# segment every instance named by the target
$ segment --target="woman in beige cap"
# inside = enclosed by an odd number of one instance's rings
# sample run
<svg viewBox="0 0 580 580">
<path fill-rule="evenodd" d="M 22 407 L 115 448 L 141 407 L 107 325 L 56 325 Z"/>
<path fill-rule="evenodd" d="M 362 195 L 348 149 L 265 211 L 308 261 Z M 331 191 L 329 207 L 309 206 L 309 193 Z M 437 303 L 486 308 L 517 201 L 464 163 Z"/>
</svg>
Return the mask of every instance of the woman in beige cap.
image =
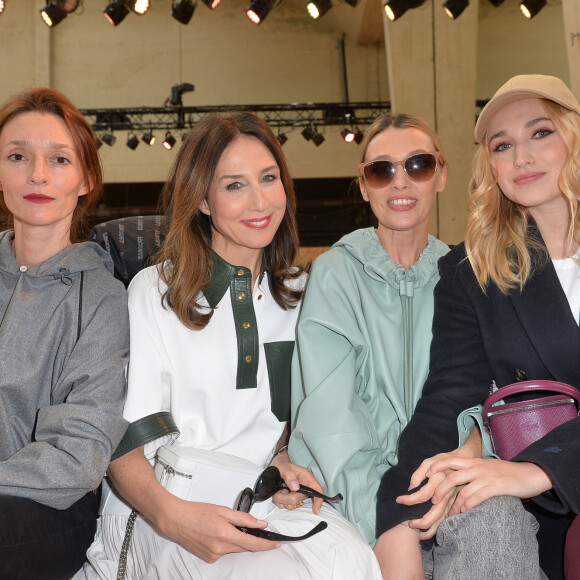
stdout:
<svg viewBox="0 0 580 580">
<path fill-rule="evenodd" d="M 475 157 L 466 240 L 440 260 L 441 279 L 436 288 L 430 373 L 411 421 L 400 438 L 400 463 L 384 475 L 378 495 L 377 531 L 380 547 L 409 534 L 409 527 L 423 531 L 415 535 L 415 542 L 432 537 L 439 526 L 434 546 L 428 553 L 437 573 L 438 557 L 472 563 L 468 573 L 455 566 L 446 578 L 537 578 L 537 573 L 519 567 L 511 571 L 504 566 L 514 561 L 483 542 L 509 531 L 508 543 L 514 558 L 523 552 L 519 541 L 527 542 L 511 512 L 513 505 L 490 512 L 505 521 L 505 508 L 511 511 L 505 524 L 478 511 L 498 500 L 524 499 L 525 516 L 534 515 L 540 525 L 538 535 L 541 567 L 550 579 L 563 578 L 563 550 L 566 531 L 575 513 L 580 512 L 580 418 L 563 424 L 510 460 L 471 458 L 464 448 L 426 460 L 439 452 L 453 449 L 457 444 L 456 418 L 463 409 L 484 402 L 493 380 L 499 388 L 521 380 L 555 380 L 580 387 L 580 105 L 565 84 L 557 78 L 540 75 L 520 75 L 503 85 L 483 110 L 476 125 L 475 138 L 480 145 Z M 482 542 L 481 550 L 463 550 L 461 531 L 467 528 Z M 421 484 L 425 476 L 429 480 L 420 491 L 402 497 L 409 490 Z M 530 517 L 526 524 L 533 533 L 537 523 Z M 525 559 L 531 563 L 534 558 L 529 552 Z M 475 428 L 471 438 L 480 436 Z M 418 579 L 417 575 L 397 576 Z"/>
</svg>

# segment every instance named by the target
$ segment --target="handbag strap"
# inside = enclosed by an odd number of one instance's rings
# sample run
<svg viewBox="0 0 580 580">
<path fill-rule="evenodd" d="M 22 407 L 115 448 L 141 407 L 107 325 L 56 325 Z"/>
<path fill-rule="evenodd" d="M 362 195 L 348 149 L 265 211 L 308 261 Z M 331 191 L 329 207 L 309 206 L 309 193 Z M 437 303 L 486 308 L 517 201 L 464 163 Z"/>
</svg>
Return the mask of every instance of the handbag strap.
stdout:
<svg viewBox="0 0 580 580">
<path fill-rule="evenodd" d="M 547 380 L 540 380 L 536 381 L 526 381 L 510 384 L 499 389 L 487 397 L 483 405 L 483 418 L 484 424 L 489 424 L 489 419 L 487 416 L 489 409 L 497 402 L 506 397 L 517 394 L 536 392 L 549 391 L 564 395 L 574 399 L 577 405 L 580 404 L 580 391 L 577 389 L 567 384 L 555 381 Z"/>
<path fill-rule="evenodd" d="M 128 553 L 133 532 L 135 521 L 139 514 L 136 510 L 132 510 L 127 522 L 126 530 L 120 554 L 116 580 L 125 580 L 126 576 L 126 569 Z"/>
</svg>

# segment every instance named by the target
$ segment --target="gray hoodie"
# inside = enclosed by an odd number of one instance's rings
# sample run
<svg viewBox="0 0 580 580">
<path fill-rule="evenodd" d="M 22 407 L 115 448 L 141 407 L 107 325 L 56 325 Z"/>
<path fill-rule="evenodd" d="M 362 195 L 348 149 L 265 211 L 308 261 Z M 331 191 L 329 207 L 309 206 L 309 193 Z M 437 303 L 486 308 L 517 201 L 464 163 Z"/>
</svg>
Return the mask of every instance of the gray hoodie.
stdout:
<svg viewBox="0 0 580 580">
<path fill-rule="evenodd" d="M 122 284 L 111 276 L 113 268 L 109 255 L 96 244 L 89 242 L 72 245 L 33 268 L 19 267 L 10 246 L 14 232 L 0 232 L 0 494 L 25 497 L 58 509 L 65 509 L 100 484 L 112 454 L 128 425 L 121 415 L 126 393 L 125 368 L 128 356 L 129 338 L 126 294 Z"/>
</svg>

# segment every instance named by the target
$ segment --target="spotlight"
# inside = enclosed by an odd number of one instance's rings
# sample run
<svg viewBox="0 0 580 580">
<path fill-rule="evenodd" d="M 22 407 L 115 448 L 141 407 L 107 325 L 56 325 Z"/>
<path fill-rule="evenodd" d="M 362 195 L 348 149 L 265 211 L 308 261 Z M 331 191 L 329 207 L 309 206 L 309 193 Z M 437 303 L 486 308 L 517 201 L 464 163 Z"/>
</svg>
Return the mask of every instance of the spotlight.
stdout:
<svg viewBox="0 0 580 580">
<path fill-rule="evenodd" d="M 384 4 L 384 10 L 387 17 L 389 21 L 394 21 L 403 15 L 407 10 L 411 9 L 416 8 L 424 4 L 425 0 L 387 0 Z"/>
<path fill-rule="evenodd" d="M 354 141 L 358 144 L 360 144 L 362 141 L 364 137 L 364 133 L 357 127 L 356 128 L 354 137 Z"/>
<path fill-rule="evenodd" d="M 444 11 L 450 18 L 454 20 L 458 18 L 469 4 L 469 0 L 446 0 L 442 6 Z"/>
<path fill-rule="evenodd" d="M 520 4 L 520 9 L 524 16 L 528 19 L 532 18 L 547 4 L 546 0 L 523 0 Z"/>
<path fill-rule="evenodd" d="M 246 9 L 246 14 L 251 21 L 257 25 L 262 23 L 267 16 L 272 8 L 274 4 L 275 0 L 253 0 L 250 5 Z"/>
<path fill-rule="evenodd" d="M 277 136 L 277 139 L 281 146 L 282 146 L 286 143 L 288 139 L 287 135 L 283 133 L 279 133 Z"/>
<path fill-rule="evenodd" d="M 221 0 L 203 0 L 203 3 L 209 8 L 213 10 L 216 9 L 219 4 L 220 4 Z"/>
<path fill-rule="evenodd" d="M 102 142 L 106 143 L 107 145 L 112 146 L 116 143 L 116 138 L 112 132 L 105 132 L 101 137 Z"/>
<path fill-rule="evenodd" d="M 116 26 L 121 23 L 124 18 L 126 17 L 130 10 L 122 0 L 110 0 L 109 4 L 103 11 L 104 15 L 107 19 L 112 25 Z"/>
<path fill-rule="evenodd" d="M 305 140 L 309 141 L 313 138 L 315 134 L 312 128 L 308 126 L 301 131 L 301 133 Z"/>
<path fill-rule="evenodd" d="M 355 135 L 353 131 L 352 130 L 345 127 L 340 133 L 342 137 L 346 143 L 350 143 L 355 139 Z"/>
<path fill-rule="evenodd" d="M 96 134 L 95 136 L 95 140 L 97 149 L 100 149 L 103 143 L 103 142 Z"/>
<path fill-rule="evenodd" d="M 170 131 L 167 131 L 163 142 L 163 147 L 167 149 L 167 150 L 171 150 L 175 144 L 176 143 L 176 139 L 172 135 Z"/>
<path fill-rule="evenodd" d="M 128 136 L 126 145 L 132 150 L 135 150 L 139 144 L 139 140 L 137 136 L 133 133 L 129 133 Z"/>
<path fill-rule="evenodd" d="M 1 15 L 4 11 L 5 7 L 5 0 L 0 0 L 0 13 Z"/>
<path fill-rule="evenodd" d="M 311 0 L 307 5 L 307 10 L 311 17 L 315 19 L 319 18 L 328 12 L 333 6 L 331 0 Z"/>
<path fill-rule="evenodd" d="M 182 97 L 183 93 L 190 92 L 194 91 L 194 85 L 190 83 L 185 82 L 178 85 L 172 86 L 169 99 L 169 104 L 176 106 L 182 106 Z"/>
<path fill-rule="evenodd" d="M 316 131 L 312 138 L 312 141 L 317 147 L 321 145 L 325 140 L 324 136 L 321 134 L 317 132 Z"/>
<path fill-rule="evenodd" d="M 147 145 L 152 146 L 153 146 L 156 140 L 156 138 L 153 134 L 151 130 L 149 130 L 142 135 L 142 141 L 146 143 Z"/>
<path fill-rule="evenodd" d="M 64 3 L 57 0 L 49 0 L 47 4 L 44 8 L 40 10 L 41 17 L 47 26 L 53 27 L 60 23 L 67 15 L 63 5 Z"/>
<path fill-rule="evenodd" d="M 150 4 L 150 0 L 126 0 L 129 7 L 132 11 L 139 15 L 143 15 L 149 10 Z"/>
<path fill-rule="evenodd" d="M 195 9 L 195 5 L 193 4 L 191 0 L 179 0 L 173 3 L 171 13 L 172 17 L 176 19 L 179 22 L 185 25 L 188 24 L 192 17 Z"/>
</svg>

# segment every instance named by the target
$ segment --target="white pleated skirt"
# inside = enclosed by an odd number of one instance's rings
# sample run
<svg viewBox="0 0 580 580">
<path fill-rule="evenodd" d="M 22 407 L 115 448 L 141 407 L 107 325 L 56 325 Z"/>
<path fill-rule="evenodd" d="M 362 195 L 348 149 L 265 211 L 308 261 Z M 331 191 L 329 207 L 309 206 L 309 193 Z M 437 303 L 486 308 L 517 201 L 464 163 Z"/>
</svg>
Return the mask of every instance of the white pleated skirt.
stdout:
<svg viewBox="0 0 580 580">
<path fill-rule="evenodd" d="M 281 548 L 270 551 L 227 554 L 214 563 L 207 563 L 188 552 L 180 546 L 161 536 L 141 517 L 137 518 L 127 560 L 126 580 L 175 580 L 192 579 L 217 580 L 382 580 L 379 566 L 372 550 L 356 529 L 332 507 L 325 503 L 318 516 L 313 514 L 311 501 L 307 500 L 301 508 L 290 511 L 274 507 L 263 519 L 269 522 L 268 530 L 289 535 L 301 535 L 312 529 L 321 519 L 329 523 L 326 529 L 310 538 L 299 542 L 283 543 Z M 87 552 L 88 563 L 74 576 L 74 580 L 116 579 L 120 552 L 128 518 L 121 515 L 103 515 L 99 520 L 95 541 Z"/>
</svg>

